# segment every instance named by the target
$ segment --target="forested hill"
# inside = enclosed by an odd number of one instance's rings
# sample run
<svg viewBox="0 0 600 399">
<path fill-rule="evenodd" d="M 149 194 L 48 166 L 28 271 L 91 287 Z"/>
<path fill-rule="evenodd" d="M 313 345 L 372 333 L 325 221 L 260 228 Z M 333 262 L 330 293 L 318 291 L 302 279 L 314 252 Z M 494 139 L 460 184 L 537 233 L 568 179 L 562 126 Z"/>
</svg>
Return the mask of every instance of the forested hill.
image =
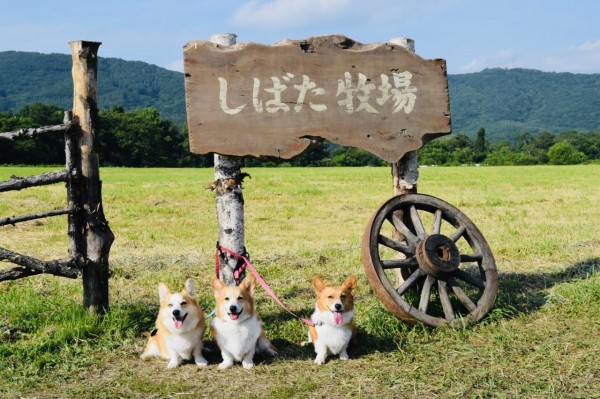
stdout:
<svg viewBox="0 0 600 399">
<path fill-rule="evenodd" d="M 120 59 L 99 57 L 98 70 L 98 87 L 99 105 L 101 109 L 117 106 L 130 110 L 149 107 L 157 109 L 163 118 L 168 119 L 181 125 L 185 122 L 184 74 L 139 61 L 125 61 Z M 0 112 L 9 110 L 16 111 L 27 105 L 38 102 L 46 104 L 54 104 L 66 109 L 71 109 L 73 100 L 73 88 L 71 74 L 72 60 L 70 55 L 7 51 L 9 52 L 0 52 Z"/>
<path fill-rule="evenodd" d="M 474 137 L 479 127 L 484 127 L 488 139 L 494 141 L 504 138 L 511 138 L 522 132 L 537 133 L 543 131 L 558 133 L 570 130 L 588 131 L 600 129 L 600 74 L 549 73 L 523 69 L 488 69 L 478 73 L 450 75 L 449 82 L 453 132 Z M 185 122 L 185 103 L 183 74 L 141 62 L 99 57 L 99 102 L 101 109 L 120 106 L 127 110 L 146 107 L 156 108 L 163 118 L 171 120 L 180 125 Z M 0 53 L 0 111 L 17 111 L 26 105 L 38 102 L 57 105 L 66 109 L 72 105 L 71 56 L 64 54 L 46 54 L 9 51 Z"/>
</svg>

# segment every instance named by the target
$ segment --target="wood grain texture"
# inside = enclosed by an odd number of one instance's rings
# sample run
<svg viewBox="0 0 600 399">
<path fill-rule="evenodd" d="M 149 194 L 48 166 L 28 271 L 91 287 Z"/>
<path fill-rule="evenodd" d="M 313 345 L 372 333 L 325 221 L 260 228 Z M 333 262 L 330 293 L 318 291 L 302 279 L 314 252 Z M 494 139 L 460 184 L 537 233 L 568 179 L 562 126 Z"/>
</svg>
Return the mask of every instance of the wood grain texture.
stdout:
<svg viewBox="0 0 600 399">
<path fill-rule="evenodd" d="M 386 43 L 361 44 L 339 34 L 296 41 L 288 40 L 269 45 L 246 43 L 224 46 L 205 41 L 191 41 L 184 46 L 184 65 L 187 109 L 191 151 L 195 153 L 213 152 L 230 155 L 274 156 L 287 159 L 304 152 L 313 137 L 324 138 L 338 144 L 363 148 L 390 162 L 397 162 L 406 152 L 415 150 L 431 139 L 451 132 L 446 65 L 444 59 L 426 60 L 398 45 Z"/>
</svg>

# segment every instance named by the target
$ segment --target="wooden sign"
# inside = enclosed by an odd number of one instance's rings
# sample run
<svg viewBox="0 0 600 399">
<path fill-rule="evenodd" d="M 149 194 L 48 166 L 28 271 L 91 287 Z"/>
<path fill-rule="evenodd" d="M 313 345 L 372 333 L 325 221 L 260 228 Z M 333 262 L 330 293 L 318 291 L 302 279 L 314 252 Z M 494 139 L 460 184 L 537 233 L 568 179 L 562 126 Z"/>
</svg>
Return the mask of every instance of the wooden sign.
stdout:
<svg viewBox="0 0 600 399">
<path fill-rule="evenodd" d="M 188 42 L 184 48 L 184 65 L 187 113 L 191 152 L 198 153 L 215 152 L 224 155 L 272 156 L 288 159 L 303 152 L 316 136 L 338 144 L 366 149 L 389 162 L 396 162 L 407 152 L 417 149 L 433 138 L 451 132 L 446 65 L 444 59 L 426 60 L 400 46 L 387 43 L 361 44 L 339 35 L 316 37 L 299 41 L 288 40 L 269 45 L 251 43 L 223 46 L 206 41 Z"/>
</svg>

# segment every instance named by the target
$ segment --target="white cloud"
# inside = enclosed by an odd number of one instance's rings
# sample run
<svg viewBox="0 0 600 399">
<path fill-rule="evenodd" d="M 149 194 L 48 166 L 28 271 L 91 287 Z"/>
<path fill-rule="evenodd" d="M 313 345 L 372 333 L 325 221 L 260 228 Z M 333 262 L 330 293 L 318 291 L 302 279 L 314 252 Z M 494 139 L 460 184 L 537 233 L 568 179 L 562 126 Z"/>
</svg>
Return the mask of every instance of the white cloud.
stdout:
<svg viewBox="0 0 600 399">
<path fill-rule="evenodd" d="M 179 59 L 173 61 L 166 65 L 165 66 L 166 69 L 178 72 L 183 72 L 184 70 L 184 63 L 183 58 L 179 58 Z"/>
<path fill-rule="evenodd" d="M 242 27 L 250 27 L 262 30 L 292 29 L 314 25 L 328 20 L 331 21 L 341 18 L 348 9 L 351 9 L 351 0 L 274 0 L 268 1 L 252 0 L 245 3 L 238 8 L 232 17 L 232 21 L 234 25 Z"/>
<path fill-rule="evenodd" d="M 534 69 L 551 72 L 596 73 L 600 73 L 600 39 L 583 43 L 579 45 L 570 47 L 549 49 L 544 51 L 519 52 L 512 50 L 503 50 L 493 54 L 472 60 L 457 69 L 456 73 L 466 73 L 477 72 L 487 68 L 523 68 Z"/>
<path fill-rule="evenodd" d="M 585 51 L 600 51 L 600 40 L 596 40 L 592 41 L 589 41 L 584 43 L 577 47 L 578 50 Z"/>
<path fill-rule="evenodd" d="M 474 59 L 459 68 L 458 73 L 466 73 L 477 72 L 487 68 L 497 67 L 510 68 L 518 67 L 518 61 L 517 60 L 518 56 L 514 50 L 510 49 L 504 49 L 485 57 L 477 59 Z"/>
</svg>

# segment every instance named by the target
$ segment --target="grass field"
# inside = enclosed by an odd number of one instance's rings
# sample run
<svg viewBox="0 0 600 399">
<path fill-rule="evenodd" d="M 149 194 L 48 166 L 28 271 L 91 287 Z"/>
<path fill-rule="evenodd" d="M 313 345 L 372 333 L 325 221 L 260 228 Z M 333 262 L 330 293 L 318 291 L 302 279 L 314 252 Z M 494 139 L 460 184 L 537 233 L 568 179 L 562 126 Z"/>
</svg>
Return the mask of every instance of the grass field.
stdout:
<svg viewBox="0 0 600 399">
<path fill-rule="evenodd" d="M 201 305 L 208 312 L 215 305 L 208 284 L 214 272 L 214 248 L 218 233 L 213 192 L 204 188 L 213 178 L 212 169 L 101 169 L 104 209 L 116 238 L 111 250 L 110 312 L 102 318 L 83 311 L 81 281 L 39 275 L 15 282 L 0 282 L 0 398 L 229 398 L 589 398 L 600 397 L 600 227 L 600 165 L 568 166 L 421 168 L 418 191 L 447 200 L 470 217 L 484 234 L 493 251 L 500 274 L 499 292 L 494 308 L 483 321 L 463 329 L 433 328 L 399 322 L 378 301 L 365 277 L 360 258 L 361 236 L 370 216 L 392 193 L 389 168 L 249 168 L 244 190 L 247 246 L 254 264 L 289 308 L 307 318 L 315 307 L 310 280 L 317 272 L 328 282 L 341 282 L 350 272 L 359 276 L 357 322 L 360 334 L 347 363 L 333 357 L 325 366 L 315 366 L 312 346 L 300 346 L 306 338 L 306 327 L 279 308 L 262 289 L 257 289 L 258 307 L 268 335 L 280 351 L 277 359 L 260 359 L 252 372 L 239 367 L 218 371 L 219 354 L 206 354 L 211 366 L 201 371 L 191 363 L 169 371 L 162 360 L 143 362 L 138 359 L 145 342 L 144 333 L 152 329 L 157 308 L 157 284 L 162 281 L 178 289 L 189 276 L 195 281 Z M 0 228 L 0 246 L 48 260 L 67 257 L 66 217 L 60 217 Z M 0 218 L 65 207 L 64 186 L 54 186 L 0 194 Z M 0 180 L 52 170 L 47 168 L 0 167 Z M 211 350 L 215 346 L 207 333 L 205 343 Z"/>
</svg>

